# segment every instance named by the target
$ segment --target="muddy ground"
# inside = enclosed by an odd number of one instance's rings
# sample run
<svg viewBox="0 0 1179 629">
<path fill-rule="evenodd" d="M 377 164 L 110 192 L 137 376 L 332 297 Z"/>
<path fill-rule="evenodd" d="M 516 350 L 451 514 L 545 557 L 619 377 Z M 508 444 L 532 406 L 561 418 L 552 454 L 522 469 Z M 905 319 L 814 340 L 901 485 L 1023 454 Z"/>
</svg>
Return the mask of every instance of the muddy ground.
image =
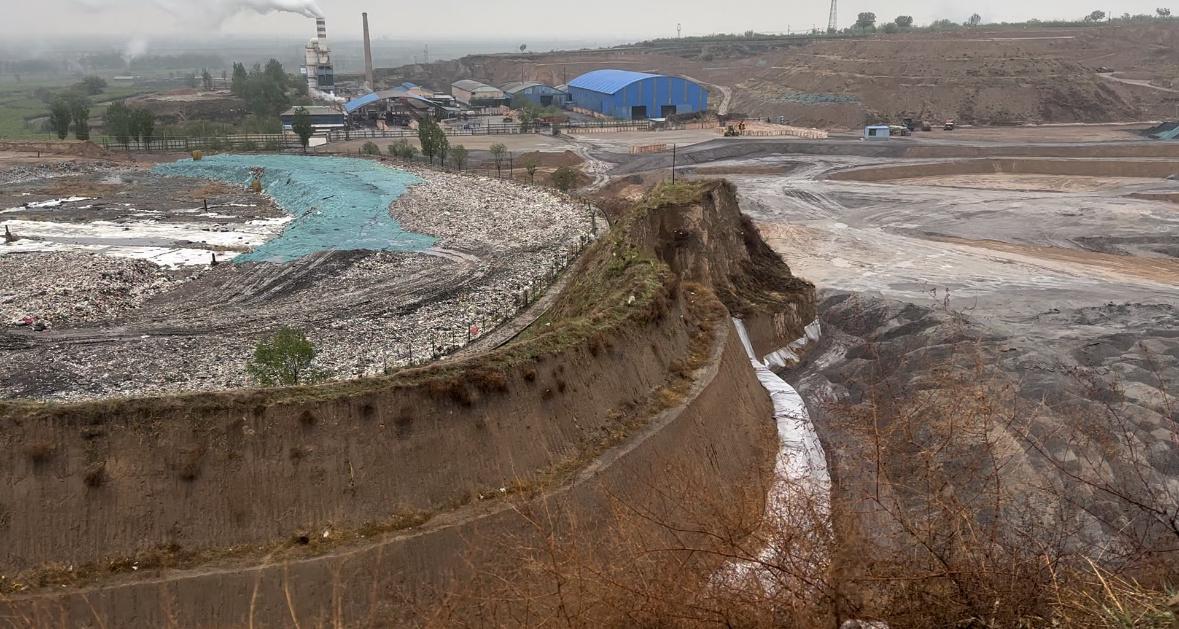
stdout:
<svg viewBox="0 0 1179 629">
<path fill-rule="evenodd" d="M 274 236 L 286 218 L 267 198 L 233 186 L 192 179 L 163 177 L 120 164 L 91 163 L 47 169 L 14 168 L 0 190 L 1 220 L 19 239 L 0 246 L 0 270 L 12 281 L 0 286 L 0 353 L 0 395 L 11 398 L 69 399 L 250 386 L 245 366 L 257 341 L 282 324 L 304 329 L 319 351 L 316 364 L 333 379 L 369 375 L 442 356 L 468 343 L 527 305 L 592 237 L 592 218 L 584 205 L 547 191 L 479 178 L 422 172 L 427 180 L 397 201 L 391 211 L 408 229 L 439 237 L 438 246 L 422 253 L 324 251 L 287 264 L 224 262 L 233 255 Z M 206 262 L 215 253 L 222 261 L 214 267 Z M 155 247 L 171 253 L 154 255 Z"/>
<path fill-rule="evenodd" d="M 1139 196 L 1174 194 L 1179 183 L 1163 178 L 1063 175 L 967 174 L 870 182 L 825 179 L 832 172 L 905 160 L 852 156 L 783 156 L 716 163 L 738 187 L 743 211 L 753 217 L 768 241 L 796 273 L 825 290 L 821 313 L 827 332 L 821 348 L 790 375 L 817 415 L 836 475 L 847 479 L 842 497 L 860 501 L 875 489 L 859 481 L 872 477 L 862 435 L 850 435 L 847 426 L 821 420 L 832 402 L 862 404 L 872 398 L 873 381 L 911 399 L 950 369 L 959 375 L 978 372 L 1006 383 L 1021 402 L 1020 428 L 994 427 L 1010 459 L 1010 479 L 1037 514 L 1066 518 L 1107 553 L 1126 551 L 1112 543 L 1114 530 L 1148 528 L 1139 512 L 1127 512 L 1125 503 L 1082 483 L 1061 481 L 1060 469 L 1093 473 L 1136 496 L 1146 491 L 1165 497 L 1179 497 L 1179 412 L 1170 399 L 1179 374 L 1179 218 L 1175 204 Z M 1029 447 L 1029 435 L 1046 448 L 1042 456 Z M 1076 498 L 1066 511 L 1061 494 Z"/>
</svg>

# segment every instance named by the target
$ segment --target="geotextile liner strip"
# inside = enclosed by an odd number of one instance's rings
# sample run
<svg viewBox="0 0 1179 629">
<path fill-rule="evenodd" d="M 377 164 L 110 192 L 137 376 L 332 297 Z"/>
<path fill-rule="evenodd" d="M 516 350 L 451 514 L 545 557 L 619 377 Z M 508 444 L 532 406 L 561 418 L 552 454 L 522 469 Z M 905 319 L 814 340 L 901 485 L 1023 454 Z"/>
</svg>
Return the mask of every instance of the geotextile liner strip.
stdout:
<svg viewBox="0 0 1179 629">
<path fill-rule="evenodd" d="M 242 155 L 220 154 L 193 161 L 189 159 L 157 166 L 152 170 L 158 174 L 208 179 L 247 186 L 260 171 L 262 189 L 285 212 L 295 218 L 282 234 L 248 253 L 235 257 L 234 262 L 288 262 L 307 255 L 328 250 L 374 250 L 419 251 L 435 245 L 433 237 L 404 230 L 389 212 L 389 206 L 412 186 L 424 181 L 413 174 L 384 166 L 375 161 L 353 158 L 282 155 Z"/>
</svg>

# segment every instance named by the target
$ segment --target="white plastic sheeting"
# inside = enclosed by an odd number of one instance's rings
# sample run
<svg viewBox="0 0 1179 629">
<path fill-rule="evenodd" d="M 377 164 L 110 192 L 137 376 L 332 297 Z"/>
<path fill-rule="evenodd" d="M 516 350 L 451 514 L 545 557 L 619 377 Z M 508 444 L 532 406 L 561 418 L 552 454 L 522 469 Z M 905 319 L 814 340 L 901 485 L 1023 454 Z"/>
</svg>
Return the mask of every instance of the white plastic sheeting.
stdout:
<svg viewBox="0 0 1179 629">
<path fill-rule="evenodd" d="M 80 251 L 118 257 L 145 259 L 167 267 L 208 264 L 214 251 L 220 261 L 232 259 L 239 251 L 258 246 L 278 234 L 292 220 L 289 216 L 217 225 L 194 223 L 173 223 L 150 220 L 128 221 L 94 221 L 87 223 L 61 223 L 46 221 L 11 220 L 0 223 L 20 239 L 0 247 L 0 254 L 31 252 Z"/>
<path fill-rule="evenodd" d="M 797 351 L 819 338 L 820 325 L 817 320 L 806 326 L 806 335 L 760 360 L 756 357 L 743 322 L 735 317 L 733 322 L 760 383 L 770 395 L 773 406 L 780 447 L 775 466 L 775 478 L 768 501 L 771 514 L 777 517 L 786 517 L 791 505 L 806 504 L 823 515 L 825 519 L 829 516 L 831 479 L 826 464 L 825 454 L 805 405 L 799 393 L 771 370 L 769 364 L 779 364 L 779 359 L 791 355 L 797 363 Z"/>
<path fill-rule="evenodd" d="M 774 351 L 763 357 L 762 362 L 771 369 L 784 367 L 795 364 L 800 360 L 798 353 L 804 349 L 807 345 L 819 341 L 821 326 L 817 319 L 804 327 L 804 336 L 791 342 L 785 347 Z"/>
</svg>

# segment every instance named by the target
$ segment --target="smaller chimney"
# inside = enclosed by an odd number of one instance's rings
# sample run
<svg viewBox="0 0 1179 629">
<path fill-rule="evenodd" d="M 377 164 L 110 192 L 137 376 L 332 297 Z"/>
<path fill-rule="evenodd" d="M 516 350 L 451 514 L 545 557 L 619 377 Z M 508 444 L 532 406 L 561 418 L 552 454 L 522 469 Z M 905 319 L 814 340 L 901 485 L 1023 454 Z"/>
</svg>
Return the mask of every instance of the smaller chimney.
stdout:
<svg viewBox="0 0 1179 629">
<path fill-rule="evenodd" d="M 325 18 L 316 18 L 317 32 L 317 37 L 321 42 L 326 40 L 326 22 Z"/>
<path fill-rule="evenodd" d="M 362 13 L 363 26 L 365 73 L 366 82 L 368 89 L 375 91 L 374 75 L 371 44 L 369 26 L 367 12 Z"/>
</svg>

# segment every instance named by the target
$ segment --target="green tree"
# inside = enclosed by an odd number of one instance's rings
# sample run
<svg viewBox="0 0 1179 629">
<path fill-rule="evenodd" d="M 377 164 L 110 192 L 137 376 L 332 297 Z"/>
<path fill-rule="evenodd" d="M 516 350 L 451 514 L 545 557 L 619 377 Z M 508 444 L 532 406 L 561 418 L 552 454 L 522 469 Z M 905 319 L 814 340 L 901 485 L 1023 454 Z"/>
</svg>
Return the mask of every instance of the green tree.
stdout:
<svg viewBox="0 0 1179 629">
<path fill-rule="evenodd" d="M 108 85 L 106 80 L 97 76 L 87 76 L 78 83 L 78 88 L 84 93 L 88 95 L 97 95 L 102 93 Z"/>
<path fill-rule="evenodd" d="M 290 100 L 286 92 L 286 77 L 284 72 L 280 78 L 281 65 L 274 61 L 275 66 L 268 64 L 267 70 L 263 70 L 260 65 L 255 65 L 247 75 L 242 92 L 239 96 L 245 100 L 250 111 L 256 116 L 269 118 L 276 116 L 290 106 Z"/>
<path fill-rule="evenodd" d="M 300 76 L 293 76 L 288 78 L 288 83 L 292 86 L 294 95 L 299 98 L 303 98 L 309 96 L 309 88 L 306 77 Z"/>
<path fill-rule="evenodd" d="M 529 175 L 530 183 L 535 183 L 535 174 L 538 168 L 538 162 L 536 156 L 529 155 L 522 160 L 525 169 L 528 175 Z"/>
<path fill-rule="evenodd" d="M 439 158 L 439 164 L 444 166 L 450 149 L 449 140 L 445 132 L 440 125 L 434 123 L 432 132 L 434 139 L 434 144 L 436 152 Z"/>
<path fill-rule="evenodd" d="M 1159 18 L 1167 18 L 1171 16 L 1171 10 L 1168 8 L 1156 8 L 1156 12 Z"/>
<path fill-rule="evenodd" d="M 906 29 L 911 27 L 913 23 L 913 17 L 908 15 L 903 15 L 896 17 L 895 24 L 902 29 Z"/>
<path fill-rule="evenodd" d="M 409 161 L 412 161 L 417 151 L 415 146 L 405 139 L 401 139 L 396 142 L 388 146 L 388 151 L 390 155 Z"/>
<path fill-rule="evenodd" d="M 362 146 L 360 151 L 362 155 L 376 156 L 380 156 L 380 150 L 377 144 L 373 142 L 369 141 Z"/>
<path fill-rule="evenodd" d="M 292 130 L 298 137 L 304 153 L 306 152 L 310 139 L 313 135 L 314 131 L 310 114 L 304 107 L 298 107 L 294 112 L 294 117 L 292 123 Z"/>
<path fill-rule="evenodd" d="M 575 171 L 571 168 L 567 166 L 560 166 L 553 174 L 551 178 L 554 186 L 563 192 L 567 192 L 573 188 L 576 183 L 577 176 Z"/>
<path fill-rule="evenodd" d="M 418 127 L 418 136 L 422 154 L 428 158 L 432 165 L 433 159 L 437 153 L 438 147 L 438 135 L 436 131 L 438 125 L 433 119 L 428 116 L 419 121 Z"/>
<path fill-rule="evenodd" d="M 1106 15 L 1104 11 L 1099 10 L 1095 10 L 1085 17 L 1084 20 L 1088 22 L 1099 22 L 1105 19 Z"/>
<path fill-rule="evenodd" d="M 468 158 L 468 151 L 465 146 L 461 144 L 458 144 L 450 148 L 450 156 L 451 164 L 458 170 L 462 170 Z"/>
<path fill-rule="evenodd" d="M 144 146 L 149 148 L 154 138 L 154 134 L 156 118 L 154 113 L 141 107 L 133 110 L 134 129 L 137 137 Z"/>
<path fill-rule="evenodd" d="M 875 28 L 876 16 L 873 12 L 862 12 L 858 14 L 854 27 L 864 31 Z"/>
<path fill-rule="evenodd" d="M 518 115 L 522 132 L 527 132 L 533 129 L 540 118 L 542 113 L 539 107 L 530 101 L 526 101 L 519 110 Z"/>
<path fill-rule="evenodd" d="M 289 78 L 281 63 L 272 57 L 267 63 L 263 72 L 268 79 L 281 90 L 285 92 L 288 86 L 288 82 Z"/>
<path fill-rule="evenodd" d="M 72 117 L 71 105 L 68 99 L 64 96 L 59 95 L 51 102 L 48 122 L 50 127 L 60 140 L 64 140 L 68 136 Z"/>
<path fill-rule="evenodd" d="M 231 92 L 236 96 L 245 98 L 246 84 L 248 80 L 248 73 L 243 63 L 235 62 L 232 69 Z"/>
<path fill-rule="evenodd" d="M 508 153 L 507 148 L 503 143 L 497 143 L 490 146 L 489 150 L 493 159 L 497 172 L 497 177 L 502 175 L 502 167 Z"/>
<path fill-rule="evenodd" d="M 73 122 L 76 140 L 89 140 L 90 136 L 89 118 L 90 114 L 90 104 L 88 99 L 78 94 L 75 98 L 71 99 L 71 118 Z"/>
<path fill-rule="evenodd" d="M 976 27 L 980 25 L 982 21 L 982 17 L 976 13 L 971 15 L 966 24 L 971 27 Z"/>
<path fill-rule="evenodd" d="M 317 352 L 314 346 L 302 331 L 284 325 L 268 337 L 259 341 L 255 348 L 253 358 L 247 366 L 248 374 L 259 384 L 265 386 L 281 385 L 286 386 L 315 382 L 323 379 L 324 375 L 312 366 Z"/>
<path fill-rule="evenodd" d="M 202 70 L 201 78 L 202 82 L 203 89 L 207 91 L 213 91 L 213 77 L 207 68 Z"/>
<path fill-rule="evenodd" d="M 128 146 L 131 137 L 132 123 L 132 112 L 123 101 L 116 101 L 109 106 L 104 115 L 104 125 L 107 135 L 114 137 L 119 144 Z"/>
</svg>

